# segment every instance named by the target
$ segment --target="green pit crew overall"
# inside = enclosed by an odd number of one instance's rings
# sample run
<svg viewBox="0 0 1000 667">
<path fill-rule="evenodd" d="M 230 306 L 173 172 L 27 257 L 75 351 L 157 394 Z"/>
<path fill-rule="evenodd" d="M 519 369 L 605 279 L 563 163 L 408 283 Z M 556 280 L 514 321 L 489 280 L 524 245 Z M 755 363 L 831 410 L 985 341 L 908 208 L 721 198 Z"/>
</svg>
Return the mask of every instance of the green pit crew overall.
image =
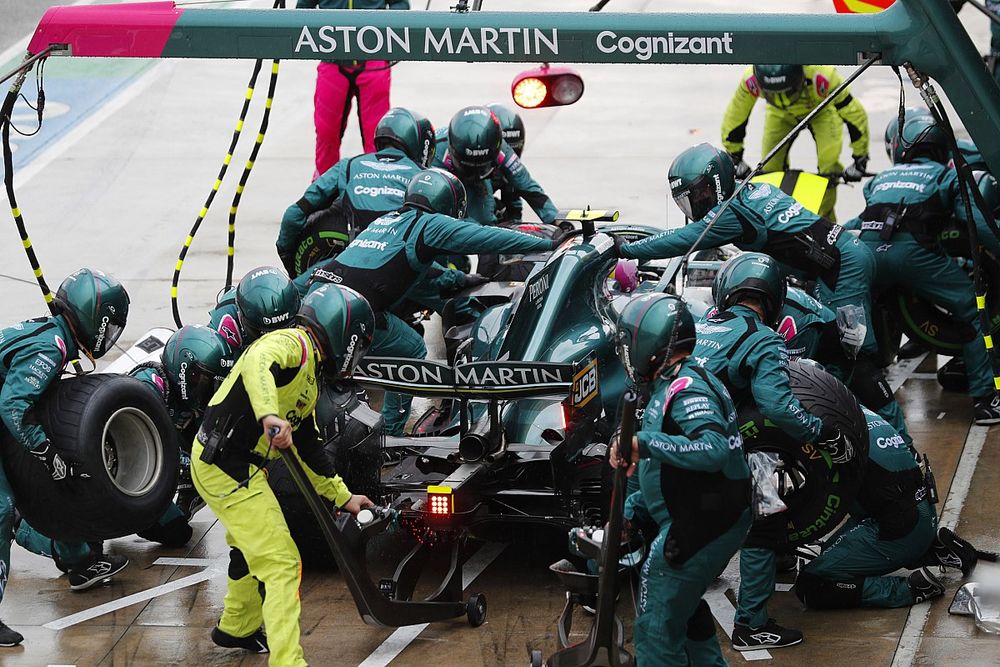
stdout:
<svg viewBox="0 0 1000 667">
<path fill-rule="evenodd" d="M 29 320 L 0 330 L 0 405 L 4 406 L 0 416 L 4 427 L 21 446 L 31 450 L 43 445 L 49 440 L 41 425 L 25 416 L 52 383 L 57 381 L 69 360 L 78 358 L 78 351 L 68 325 L 60 315 Z M 70 543 L 55 541 L 34 530 L 26 520 L 22 520 L 15 533 L 14 516 L 16 501 L 2 465 L 0 465 L 0 601 L 6 586 L 10 571 L 10 548 L 12 539 L 27 550 L 40 555 L 56 558 L 69 569 L 85 560 L 91 551 L 87 543 Z"/>
<path fill-rule="evenodd" d="M 897 165 L 882 172 L 865 185 L 864 190 L 867 205 L 861 215 L 845 224 L 849 229 L 861 229 L 860 240 L 873 251 L 876 267 L 874 287 L 878 290 L 903 288 L 946 309 L 965 326 L 965 341 L 962 351 L 968 371 L 970 395 L 976 398 L 987 396 L 993 391 L 993 374 L 976 307 L 974 286 L 968 274 L 951 258 L 944 254 L 937 242 L 937 233 L 948 219 L 957 213 L 960 206 L 958 176 L 954 169 L 925 158 L 919 158 L 912 163 Z"/>
<path fill-rule="evenodd" d="M 313 273 L 313 281 L 333 282 L 356 290 L 366 298 L 376 314 L 376 331 L 368 355 L 421 359 L 427 357 L 423 337 L 389 310 L 413 287 L 425 279 L 437 256 L 449 253 L 469 254 L 488 253 L 525 253 L 552 249 L 551 241 L 504 229 L 490 227 L 440 214 L 405 207 L 374 221 L 337 257 L 320 264 Z M 387 391 L 382 411 L 387 435 L 402 435 L 413 397 Z"/>
<path fill-rule="evenodd" d="M 512 194 L 528 203 L 542 222 L 551 223 L 555 221 L 558 210 L 551 200 L 533 177 L 512 148 L 503 140 L 494 172 L 494 176 L 506 183 Z M 466 188 L 468 199 L 468 218 L 485 225 L 493 225 L 497 223 L 493 181 L 490 177 L 482 180 L 468 180 L 454 167 L 448 154 L 448 128 L 440 128 L 436 134 L 436 149 L 434 166 L 452 171 L 461 179 Z"/>
<path fill-rule="evenodd" d="M 897 432 L 878 415 L 864 408 L 869 434 L 869 456 L 862 487 L 849 519 L 827 542 L 821 554 L 802 569 L 795 584 L 796 595 L 810 608 L 903 607 L 913 605 L 914 598 L 904 576 L 886 576 L 895 570 L 920 564 L 931 547 L 937 531 L 937 515 L 927 497 L 922 473 L 912 451 Z"/>
<path fill-rule="evenodd" d="M 697 341 L 691 359 L 707 371 L 720 379 L 738 403 L 752 400 L 763 415 L 793 438 L 802 442 L 816 442 L 823 427 L 822 421 L 808 412 L 791 392 L 787 369 L 788 357 L 783 338 L 761 322 L 757 314 L 748 307 L 737 305 L 725 310 L 711 314 L 697 325 Z M 757 628 L 768 622 L 767 603 L 774 590 L 776 575 L 775 549 L 782 546 L 781 528 L 775 520 L 766 520 L 754 524 L 740 553 L 740 570 L 741 580 L 735 623 Z"/>
<path fill-rule="evenodd" d="M 359 233 L 373 220 L 389 212 L 399 209 L 403 204 L 407 187 L 412 177 L 422 168 L 397 148 L 387 148 L 379 151 L 341 160 L 318 178 L 308 187 L 300 200 L 288 207 L 283 216 L 276 245 L 278 253 L 290 275 L 301 273 L 293 268 L 300 238 L 306 227 L 307 218 L 311 213 L 327 209 L 336 202 L 340 202 L 345 223 L 343 238 L 339 239 L 345 247 L 350 240 L 350 235 Z"/>
<path fill-rule="evenodd" d="M 831 310 L 799 288 L 789 286 L 787 292 L 785 302 L 779 317 L 777 331 L 785 339 L 787 352 L 791 359 L 805 358 L 816 361 L 835 374 L 841 369 L 849 367 L 849 361 L 840 342 L 835 313 Z"/>
<path fill-rule="evenodd" d="M 851 378 L 848 384 L 864 403 L 883 415 L 910 441 L 902 414 L 876 362 L 877 346 L 873 331 L 872 290 L 876 261 L 868 248 L 841 227 L 810 212 L 788 195 L 767 184 L 748 184 L 733 201 L 721 217 L 715 218 L 722 205 L 716 206 L 704 219 L 620 247 L 624 258 L 641 259 L 667 258 L 684 255 L 712 222 L 697 250 L 719 247 L 731 243 L 743 250 L 763 252 L 777 260 L 788 273 L 816 279 L 816 297 L 835 313 L 843 306 L 863 309 L 867 326 L 862 344 L 852 368 L 843 370 L 842 376 Z"/>
<path fill-rule="evenodd" d="M 643 417 L 642 430 L 636 434 L 639 443 L 640 461 L 637 474 L 640 491 L 629 496 L 627 514 L 653 520 L 660 528 L 642 568 L 638 609 L 634 633 L 638 665 L 679 666 L 711 666 L 727 664 L 721 653 L 711 612 L 702 597 L 710 583 L 719 576 L 740 546 L 751 523 L 749 471 L 742 448 L 735 408 L 723 384 L 688 358 L 674 379 L 656 378 Z"/>
</svg>

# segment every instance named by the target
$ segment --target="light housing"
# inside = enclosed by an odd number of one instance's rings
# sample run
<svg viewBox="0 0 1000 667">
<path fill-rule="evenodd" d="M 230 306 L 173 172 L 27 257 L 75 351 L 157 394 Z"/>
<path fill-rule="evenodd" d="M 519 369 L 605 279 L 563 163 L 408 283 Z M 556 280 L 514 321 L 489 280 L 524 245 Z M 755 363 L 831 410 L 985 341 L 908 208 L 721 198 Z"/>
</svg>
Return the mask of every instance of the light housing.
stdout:
<svg viewBox="0 0 1000 667">
<path fill-rule="evenodd" d="M 454 499 L 452 487 L 431 485 L 427 487 L 427 496 L 428 510 L 431 515 L 439 517 L 446 517 L 451 515 L 454 511 Z"/>
<path fill-rule="evenodd" d="M 512 98 L 518 106 L 529 109 L 573 104 L 581 98 L 584 91 L 584 84 L 581 76 L 576 70 L 565 67 L 552 68 L 547 65 L 521 72 L 514 79 L 511 86 Z"/>
</svg>

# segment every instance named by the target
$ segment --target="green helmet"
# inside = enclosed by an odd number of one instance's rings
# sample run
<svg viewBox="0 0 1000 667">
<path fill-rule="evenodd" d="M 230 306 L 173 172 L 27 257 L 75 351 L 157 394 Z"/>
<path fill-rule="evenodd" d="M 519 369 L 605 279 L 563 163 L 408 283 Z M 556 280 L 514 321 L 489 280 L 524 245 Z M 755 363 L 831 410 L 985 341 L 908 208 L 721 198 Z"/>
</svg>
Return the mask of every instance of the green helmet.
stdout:
<svg viewBox="0 0 1000 667">
<path fill-rule="evenodd" d="M 898 134 L 899 120 L 898 114 L 894 114 L 890 119 L 886 127 L 884 141 L 887 157 L 892 158 L 892 142 Z M 904 125 L 907 120 L 921 116 L 932 117 L 930 111 L 922 107 L 907 107 L 904 111 Z"/>
<path fill-rule="evenodd" d="M 402 151 L 412 160 L 423 168 L 429 167 L 433 161 L 436 148 L 435 131 L 430 121 L 421 115 L 405 108 L 392 108 L 381 119 L 375 129 L 374 140 L 376 150 L 392 147 Z"/>
<path fill-rule="evenodd" d="M 774 259 L 766 254 L 749 252 L 741 254 L 727 261 L 719 270 L 712 288 L 712 293 L 716 306 L 721 311 L 736 305 L 743 298 L 749 296 L 758 300 L 762 306 L 764 323 L 771 327 L 775 326 L 784 305 L 787 289 L 784 273 Z"/>
<path fill-rule="evenodd" d="M 182 403 L 189 408 L 202 409 L 208 404 L 218 384 L 228 373 L 234 363 L 234 354 L 227 342 L 212 328 L 201 325 L 188 325 L 182 327 L 168 338 L 161 356 L 163 367 L 172 390 L 176 390 Z"/>
<path fill-rule="evenodd" d="M 802 65 L 754 65 L 753 70 L 757 83 L 766 101 L 779 109 L 785 109 L 795 103 L 801 95 L 805 87 L 805 73 Z"/>
<path fill-rule="evenodd" d="M 665 363 L 678 352 L 693 350 L 696 340 L 695 323 L 686 303 L 677 296 L 660 293 L 646 293 L 632 300 L 624 307 L 618 320 L 616 342 L 618 354 L 631 380 L 635 383 L 650 382 L 659 373 L 663 373 Z"/>
<path fill-rule="evenodd" d="M 54 298 L 57 309 L 69 322 L 75 341 L 80 349 L 94 358 L 100 358 L 111 349 L 120 336 L 126 324 L 130 300 L 125 288 L 114 278 L 100 271 L 83 268 L 73 273 L 62 282 Z"/>
<path fill-rule="evenodd" d="M 252 270 L 243 277 L 236 288 L 236 306 L 239 325 L 242 331 L 245 345 L 260 337 L 264 333 L 293 325 L 300 303 L 299 294 L 294 285 L 281 270 L 270 266 L 263 266 Z"/>
<path fill-rule="evenodd" d="M 457 218 L 465 218 L 467 205 L 467 198 L 466 189 L 460 179 L 453 174 L 445 170 L 432 168 L 417 173 L 411 180 L 406 191 L 404 205 L 433 213 L 439 213 Z"/>
<path fill-rule="evenodd" d="M 502 132 L 500 122 L 497 117 L 487 106 L 471 106 L 461 110 L 451 119 L 448 130 L 448 156 L 453 167 L 460 177 L 481 180 L 489 177 L 495 169 L 502 142 Z"/>
<path fill-rule="evenodd" d="M 374 313 L 366 299 L 359 293 L 349 288 L 331 283 L 325 283 L 317 287 L 304 298 L 297 316 L 297 323 L 310 329 L 323 357 L 322 368 L 325 375 L 333 381 L 350 378 L 357 364 L 367 351 L 372 341 L 375 327 Z"/>
<path fill-rule="evenodd" d="M 894 164 L 900 164 L 912 162 L 919 158 L 926 158 L 944 164 L 948 162 L 949 148 L 948 136 L 944 128 L 938 125 L 931 116 L 917 116 L 905 120 L 902 131 L 893 137 L 892 146 L 892 160 Z"/>
<path fill-rule="evenodd" d="M 523 152 L 525 141 L 525 127 L 520 115 L 510 108 L 504 105 L 497 103 L 493 103 L 487 106 L 497 117 L 501 127 L 503 140 L 520 156 Z"/>
<path fill-rule="evenodd" d="M 735 170 L 732 160 L 727 153 L 707 143 L 701 143 L 684 151 L 673 161 L 668 172 L 668 179 L 672 197 L 687 218 L 694 221 L 701 220 L 708 212 L 731 196 L 735 189 Z"/>
</svg>

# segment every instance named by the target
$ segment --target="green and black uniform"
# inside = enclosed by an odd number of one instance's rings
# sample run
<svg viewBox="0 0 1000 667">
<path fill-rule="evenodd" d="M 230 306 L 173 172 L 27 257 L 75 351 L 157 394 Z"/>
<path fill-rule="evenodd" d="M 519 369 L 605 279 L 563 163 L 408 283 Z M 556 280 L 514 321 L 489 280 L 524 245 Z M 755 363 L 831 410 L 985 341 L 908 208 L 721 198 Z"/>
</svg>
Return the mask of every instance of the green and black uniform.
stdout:
<svg viewBox="0 0 1000 667">
<path fill-rule="evenodd" d="M 737 305 L 725 310 L 712 314 L 697 325 L 697 343 L 691 357 L 700 366 L 723 381 L 737 403 L 752 400 L 763 415 L 791 437 L 804 443 L 818 441 L 823 425 L 822 421 L 807 411 L 791 391 L 787 370 L 788 354 L 782 337 L 762 323 L 756 312 L 745 306 Z M 776 578 L 776 558 L 774 549 L 782 546 L 776 538 L 773 521 L 754 524 L 740 553 L 741 581 L 735 622 L 755 629 L 768 623 L 767 603 L 773 592 Z"/>
<path fill-rule="evenodd" d="M 751 523 L 749 471 L 742 448 L 735 408 L 723 383 L 695 364 L 692 356 L 680 368 L 675 379 L 658 378 L 654 382 L 643 416 L 642 430 L 637 433 L 640 456 L 638 474 L 640 491 L 629 497 L 629 511 L 650 517 L 660 527 L 643 568 L 635 629 L 635 641 L 638 664 L 663 666 L 726 665 L 718 644 L 712 613 L 702 597 L 710 583 L 720 574 L 740 546 Z"/>
<path fill-rule="evenodd" d="M 35 420 L 28 417 L 28 413 L 52 383 L 57 381 L 69 361 L 78 358 L 79 354 L 65 317 L 59 316 L 33 319 L 0 330 L 0 404 L 3 408 L 0 418 L 6 431 L 25 449 L 33 450 L 46 445 L 48 438 L 42 426 Z M 87 543 L 68 543 L 55 541 L 37 532 L 24 520 L 15 528 L 14 519 L 16 501 L 2 465 L 0 465 L 0 601 L 3 595 L 10 571 L 10 547 L 12 538 L 20 545 L 36 554 L 57 558 L 70 568 L 84 561 L 92 553 Z"/>
<path fill-rule="evenodd" d="M 802 569 L 796 581 L 795 593 L 810 608 L 903 607 L 914 604 L 914 597 L 905 577 L 888 575 L 898 569 L 920 565 L 935 539 L 938 517 L 928 498 L 922 474 L 913 451 L 899 434 L 878 415 L 864 408 L 869 433 L 868 456 L 863 483 L 848 520 L 827 542 L 821 554 Z"/>
</svg>

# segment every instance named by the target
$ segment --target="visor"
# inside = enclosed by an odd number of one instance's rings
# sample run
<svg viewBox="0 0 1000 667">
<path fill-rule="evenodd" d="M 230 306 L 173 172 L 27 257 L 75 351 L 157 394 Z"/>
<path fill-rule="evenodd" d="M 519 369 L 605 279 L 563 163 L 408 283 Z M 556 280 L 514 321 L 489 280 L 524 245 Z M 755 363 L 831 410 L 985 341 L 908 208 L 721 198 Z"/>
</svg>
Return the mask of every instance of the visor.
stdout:
<svg viewBox="0 0 1000 667">
<path fill-rule="evenodd" d="M 674 196 L 675 202 L 688 219 L 692 221 L 697 221 L 703 218 L 717 204 L 714 189 L 707 187 L 698 187 L 705 183 L 705 179 L 700 178 L 687 189 Z"/>
<path fill-rule="evenodd" d="M 115 344 L 123 332 L 125 324 L 109 321 L 103 325 L 103 334 L 99 331 L 93 350 L 90 351 L 94 358 L 99 358 L 105 355 Z"/>
<path fill-rule="evenodd" d="M 179 394 L 182 400 L 189 408 L 204 408 L 208 404 L 221 380 L 210 372 L 199 366 L 194 366 L 186 380 L 186 387 L 181 387 Z"/>
<path fill-rule="evenodd" d="M 787 109 L 798 101 L 802 94 L 803 88 L 801 87 L 795 90 L 789 90 L 777 92 L 767 91 L 762 91 L 766 101 L 777 108 L 782 109 Z"/>
</svg>

